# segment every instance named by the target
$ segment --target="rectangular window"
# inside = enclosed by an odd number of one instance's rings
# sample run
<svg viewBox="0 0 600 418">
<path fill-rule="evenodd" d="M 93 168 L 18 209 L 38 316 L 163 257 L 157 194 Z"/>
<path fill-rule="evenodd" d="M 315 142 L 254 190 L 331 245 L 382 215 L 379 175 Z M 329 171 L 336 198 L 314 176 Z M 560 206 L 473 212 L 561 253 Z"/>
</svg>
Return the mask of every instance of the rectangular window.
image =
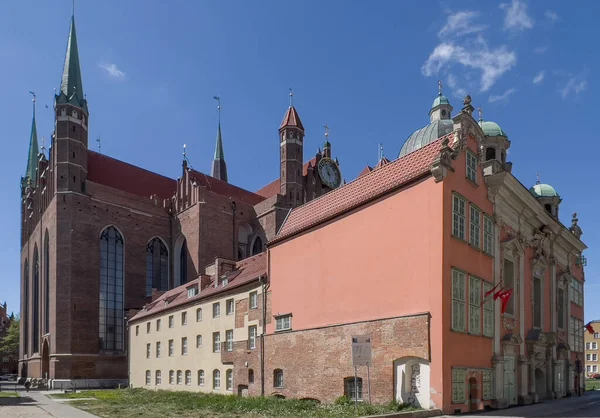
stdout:
<svg viewBox="0 0 600 418">
<path fill-rule="evenodd" d="M 487 337 L 494 337 L 494 302 L 492 297 L 488 297 L 486 301 L 483 306 L 483 335 Z M 484 294 L 491 290 L 492 290 L 493 286 L 491 284 L 484 282 L 483 289 Z"/>
<path fill-rule="evenodd" d="M 202 335 L 197 335 L 196 340 L 196 346 L 197 348 L 201 348 L 203 344 L 202 343 Z"/>
<path fill-rule="evenodd" d="M 465 331 L 465 318 L 466 314 L 465 293 L 465 274 L 452 268 L 452 330 L 459 331 Z"/>
<path fill-rule="evenodd" d="M 151 323 L 149 322 L 148 321 L 146 325 L 147 331 L 147 333 L 150 333 L 151 331 Z"/>
<path fill-rule="evenodd" d="M 214 353 L 218 353 L 221 351 L 220 336 L 220 332 L 214 332 L 213 335 L 213 351 Z"/>
<path fill-rule="evenodd" d="M 226 302 L 226 314 L 228 315 L 232 315 L 234 312 L 234 299 L 228 299 Z"/>
<path fill-rule="evenodd" d="M 138 336 L 139 334 L 139 325 L 137 325 L 135 331 L 135 335 Z"/>
<path fill-rule="evenodd" d="M 563 329 L 565 324 L 564 325 L 565 320 L 564 309 L 565 305 L 564 290 L 559 288 L 557 294 L 557 303 L 558 305 L 557 309 L 558 323 L 558 328 Z"/>
<path fill-rule="evenodd" d="M 514 274 L 515 276 L 514 267 L 514 263 L 508 259 L 504 259 L 504 289 L 514 289 Z M 512 315 L 514 315 L 514 305 L 515 295 L 512 295 L 508 301 L 505 313 Z"/>
<path fill-rule="evenodd" d="M 214 303 L 213 304 L 213 318 L 221 317 L 220 316 L 220 303 L 218 302 Z"/>
<path fill-rule="evenodd" d="M 465 391 L 465 383 L 466 369 L 452 368 L 452 403 L 464 403 L 466 400 Z"/>
<path fill-rule="evenodd" d="M 150 358 L 151 356 L 151 344 L 149 343 L 147 343 L 146 348 L 146 358 Z"/>
<path fill-rule="evenodd" d="M 481 211 L 472 205 L 470 205 L 470 244 L 477 248 L 481 248 Z"/>
<path fill-rule="evenodd" d="M 344 379 L 345 387 L 345 394 L 348 399 L 353 400 L 362 400 L 363 398 L 362 378 L 357 378 L 355 382 L 354 376 Z"/>
<path fill-rule="evenodd" d="M 591 348 L 591 343 L 587 342 L 586 345 L 586 350 L 590 350 Z"/>
<path fill-rule="evenodd" d="M 175 371 L 171 370 L 169 372 L 169 384 L 175 384 L 175 379 L 174 372 Z"/>
<path fill-rule="evenodd" d="M 155 383 L 156 385 L 160 385 L 161 383 L 161 371 L 159 370 L 158 369 L 155 373 Z"/>
<path fill-rule="evenodd" d="M 583 284 L 577 280 L 572 280 L 570 288 L 571 292 L 571 296 L 570 298 L 571 302 L 572 302 L 580 306 L 583 306 Z"/>
<path fill-rule="evenodd" d="M 592 361 L 597 362 L 598 360 L 598 355 L 594 353 L 593 355 L 592 353 Z"/>
<path fill-rule="evenodd" d="M 171 315 L 169 317 L 169 328 L 173 328 L 174 326 L 174 317 L 175 316 Z"/>
<path fill-rule="evenodd" d="M 196 318 L 197 322 L 203 321 L 202 320 L 202 308 L 198 308 L 196 311 Z"/>
<path fill-rule="evenodd" d="M 156 342 L 156 357 L 159 358 L 161 357 L 161 342 Z"/>
<path fill-rule="evenodd" d="M 598 372 L 598 365 L 593 365 L 593 372 Z"/>
<path fill-rule="evenodd" d="M 484 252 L 490 255 L 493 255 L 494 247 L 494 224 L 492 218 L 484 214 Z"/>
<path fill-rule="evenodd" d="M 493 370 L 489 369 L 490 370 L 483 370 L 482 375 L 482 393 L 484 401 L 485 400 L 494 398 L 493 391 Z"/>
<path fill-rule="evenodd" d="M 174 354 L 174 339 L 173 341 L 172 339 L 168 341 L 168 355 L 172 357 Z"/>
<path fill-rule="evenodd" d="M 187 297 L 190 298 L 196 296 L 198 292 L 196 291 L 198 290 L 197 286 L 193 286 L 187 289 Z"/>
<path fill-rule="evenodd" d="M 156 322 L 156 330 L 159 331 L 161 330 L 161 319 L 157 319 Z"/>
<path fill-rule="evenodd" d="M 290 330 L 291 328 L 291 315 L 285 315 L 276 318 L 276 331 Z"/>
<path fill-rule="evenodd" d="M 181 341 L 181 351 L 182 355 L 187 355 L 187 337 L 183 337 Z"/>
<path fill-rule="evenodd" d="M 477 183 L 477 158 L 475 154 L 469 150 L 467 150 L 466 155 L 466 175 L 468 179 L 476 183 Z"/>
<path fill-rule="evenodd" d="M 598 349 L 597 342 L 592 342 L 591 344 L 591 348 L 592 350 L 596 350 Z"/>
<path fill-rule="evenodd" d="M 146 373 L 145 380 L 146 385 L 150 385 L 151 383 L 151 374 L 150 370 L 147 370 Z"/>
<path fill-rule="evenodd" d="M 465 200 L 456 195 L 453 195 L 453 235 L 461 239 L 465 240 Z"/>
<path fill-rule="evenodd" d="M 249 294 L 249 308 L 252 309 L 256 309 L 258 306 L 258 295 L 256 291 L 254 291 Z"/>
<path fill-rule="evenodd" d="M 534 277 L 533 280 L 533 309 L 534 307 L 533 324 L 534 328 L 542 328 L 542 280 L 538 277 Z"/>
<path fill-rule="evenodd" d="M 587 365 L 586 368 L 588 373 L 590 373 L 592 369 L 591 365 Z"/>
<path fill-rule="evenodd" d="M 249 335 L 249 349 L 255 349 L 256 347 L 257 330 L 257 326 L 255 324 L 254 326 L 250 326 L 248 329 Z"/>
<path fill-rule="evenodd" d="M 473 334 L 481 334 L 481 280 L 475 277 L 470 276 L 469 289 L 469 332 Z"/>
<path fill-rule="evenodd" d="M 187 324 L 187 312 L 182 312 L 181 315 L 181 322 L 182 326 L 188 325 Z"/>
<path fill-rule="evenodd" d="M 583 321 L 578 319 L 574 317 L 569 317 L 569 344 L 573 352 L 584 352 L 584 334 Z"/>
<path fill-rule="evenodd" d="M 586 361 L 591 361 L 591 354 L 586 354 Z"/>
<path fill-rule="evenodd" d="M 226 330 L 226 347 L 227 351 L 232 351 L 233 349 L 233 330 Z"/>
</svg>

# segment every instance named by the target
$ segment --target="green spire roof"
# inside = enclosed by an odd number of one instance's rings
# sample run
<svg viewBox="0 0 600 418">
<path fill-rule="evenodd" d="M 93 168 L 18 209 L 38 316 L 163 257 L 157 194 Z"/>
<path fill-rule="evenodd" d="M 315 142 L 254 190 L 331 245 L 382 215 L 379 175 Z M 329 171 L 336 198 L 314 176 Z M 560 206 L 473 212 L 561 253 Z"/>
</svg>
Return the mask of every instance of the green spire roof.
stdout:
<svg viewBox="0 0 600 418">
<path fill-rule="evenodd" d="M 481 121 L 480 125 L 486 136 L 500 136 L 507 137 L 506 133 L 505 133 L 497 123 L 490 121 Z"/>
<path fill-rule="evenodd" d="M 534 195 L 536 197 L 559 197 L 558 193 L 556 191 L 551 185 L 538 183 L 529 189 L 530 193 Z"/>
<path fill-rule="evenodd" d="M 35 116 L 35 108 L 34 108 L 30 138 L 27 166 L 24 180 L 25 180 L 26 185 L 29 181 L 35 188 L 36 180 L 36 173 L 38 162 L 39 147 L 38 142 L 36 125 Z"/>
<path fill-rule="evenodd" d="M 216 145 L 214 157 L 214 160 L 224 160 L 224 153 L 222 141 L 221 126 L 219 121 L 216 141 Z"/>
<path fill-rule="evenodd" d="M 450 104 L 447 98 L 444 96 L 440 94 L 436 99 L 435 98 L 431 108 L 433 109 L 434 108 L 440 105 L 444 104 L 448 105 Z"/>
<path fill-rule="evenodd" d="M 57 102 L 61 104 L 68 103 L 88 111 L 83 89 L 78 49 L 74 15 L 72 15 L 69 36 L 64 66 L 61 83 L 61 91 L 59 96 L 57 96 Z"/>
</svg>

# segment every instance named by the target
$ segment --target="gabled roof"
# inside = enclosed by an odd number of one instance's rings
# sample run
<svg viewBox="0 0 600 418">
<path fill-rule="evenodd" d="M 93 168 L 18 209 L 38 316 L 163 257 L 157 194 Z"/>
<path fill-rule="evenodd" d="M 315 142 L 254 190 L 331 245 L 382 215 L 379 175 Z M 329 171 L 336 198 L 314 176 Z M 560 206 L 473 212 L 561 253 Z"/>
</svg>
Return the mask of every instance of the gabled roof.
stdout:
<svg viewBox="0 0 600 418">
<path fill-rule="evenodd" d="M 304 128 L 301 121 L 297 111 L 294 106 L 290 106 L 286 112 L 283 119 L 279 129 L 282 129 L 287 126 L 296 127 L 304 131 Z"/>
<path fill-rule="evenodd" d="M 236 199 L 253 206 L 266 199 L 265 197 L 241 188 L 224 181 L 194 170 L 193 169 L 189 169 L 191 180 L 195 180 L 198 185 L 202 186 L 215 193 Z"/>
<path fill-rule="evenodd" d="M 376 170 L 364 175 L 345 185 L 335 189 L 320 197 L 292 210 L 277 235 L 270 243 L 277 242 L 334 218 L 346 212 L 362 205 L 418 178 L 430 174 L 431 165 L 440 150 L 443 137 L 421 148 L 410 154 L 384 165 Z"/>
<path fill-rule="evenodd" d="M 265 198 L 269 198 L 279 193 L 280 191 L 280 178 L 277 179 L 265 186 L 264 186 L 255 193 Z M 309 167 L 316 167 L 317 157 L 313 157 L 312 159 L 307 162 L 303 164 L 303 176 L 307 175 Z"/>
<path fill-rule="evenodd" d="M 357 178 L 358 177 L 361 177 L 373 171 L 373 168 L 368 165 L 358 174 Z"/>
<path fill-rule="evenodd" d="M 226 274 L 228 282 L 225 287 L 221 286 L 215 287 L 215 279 L 195 296 L 189 298 L 187 294 L 187 289 L 192 286 L 200 284 L 200 278 L 196 279 L 178 287 L 170 290 L 162 295 L 151 303 L 147 305 L 145 309 L 137 313 L 130 321 L 135 321 L 167 311 L 184 305 L 197 303 L 205 299 L 214 297 L 245 285 L 254 281 L 258 281 L 259 277 L 266 274 L 267 269 L 266 256 L 266 252 L 254 256 L 243 260 L 236 263 L 236 269 Z"/>
</svg>

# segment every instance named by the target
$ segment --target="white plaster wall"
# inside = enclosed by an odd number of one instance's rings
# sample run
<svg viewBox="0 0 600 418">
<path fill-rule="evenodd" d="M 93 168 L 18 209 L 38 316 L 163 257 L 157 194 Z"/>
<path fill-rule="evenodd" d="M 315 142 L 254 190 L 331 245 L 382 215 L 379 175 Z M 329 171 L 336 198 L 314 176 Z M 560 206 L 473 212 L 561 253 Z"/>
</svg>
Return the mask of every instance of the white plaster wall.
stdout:
<svg viewBox="0 0 600 418">
<path fill-rule="evenodd" d="M 411 392 L 411 376 L 413 364 L 419 364 L 420 368 L 420 383 L 416 397 L 419 406 L 424 409 L 429 409 L 431 401 L 430 396 L 430 369 L 429 362 L 423 359 L 414 357 L 406 357 L 394 361 L 395 375 L 395 383 L 396 401 L 399 403 L 409 404 Z"/>
</svg>

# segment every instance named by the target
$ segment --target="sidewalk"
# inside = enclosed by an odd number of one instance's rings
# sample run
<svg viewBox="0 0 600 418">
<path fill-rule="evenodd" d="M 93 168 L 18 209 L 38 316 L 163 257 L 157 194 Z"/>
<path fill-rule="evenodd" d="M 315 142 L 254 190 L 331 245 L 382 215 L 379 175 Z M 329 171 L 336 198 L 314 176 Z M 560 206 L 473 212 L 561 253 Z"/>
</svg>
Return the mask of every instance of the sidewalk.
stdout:
<svg viewBox="0 0 600 418">
<path fill-rule="evenodd" d="M 66 402 L 57 402 L 51 399 L 39 392 L 34 391 L 26 392 L 22 391 L 19 398 L 3 398 L 0 403 L 0 418 L 51 418 L 55 417 L 64 418 L 97 418 L 96 416 L 80 410 L 71 406 Z"/>
</svg>

